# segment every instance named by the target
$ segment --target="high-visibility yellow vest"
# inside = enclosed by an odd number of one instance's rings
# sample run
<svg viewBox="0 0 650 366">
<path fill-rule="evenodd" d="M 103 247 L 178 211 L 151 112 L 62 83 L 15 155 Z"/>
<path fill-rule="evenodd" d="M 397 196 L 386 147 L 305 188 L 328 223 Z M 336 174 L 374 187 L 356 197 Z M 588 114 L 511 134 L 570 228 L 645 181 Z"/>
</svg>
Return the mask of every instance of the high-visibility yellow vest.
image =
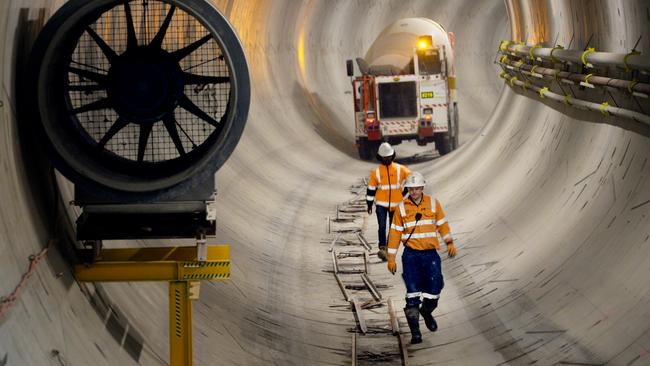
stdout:
<svg viewBox="0 0 650 366">
<path fill-rule="evenodd" d="M 417 205 L 409 198 L 404 199 L 399 205 L 399 208 L 394 216 L 390 229 L 388 241 L 388 254 L 394 256 L 397 252 L 400 244 L 408 241 L 405 245 L 416 250 L 422 250 L 439 249 L 440 245 L 439 236 L 445 243 L 449 243 L 453 241 L 448 223 L 441 205 L 437 199 L 432 200 L 430 196 L 424 194 L 419 205 Z M 420 219 L 416 220 L 417 212 L 422 215 Z"/>
<path fill-rule="evenodd" d="M 410 170 L 404 166 L 394 162 L 387 166 L 382 164 L 372 169 L 370 176 L 368 186 L 366 200 L 370 206 L 373 202 L 377 205 L 385 207 L 396 208 L 403 199 L 402 191 L 405 179 L 410 174 Z"/>
</svg>

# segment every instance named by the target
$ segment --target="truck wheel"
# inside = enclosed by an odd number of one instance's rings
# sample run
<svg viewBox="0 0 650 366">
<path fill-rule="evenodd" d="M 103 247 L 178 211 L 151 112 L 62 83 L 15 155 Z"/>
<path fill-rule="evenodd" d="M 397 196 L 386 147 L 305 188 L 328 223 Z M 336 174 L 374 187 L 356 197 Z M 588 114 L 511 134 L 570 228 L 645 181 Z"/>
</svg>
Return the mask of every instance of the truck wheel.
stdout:
<svg viewBox="0 0 650 366">
<path fill-rule="evenodd" d="M 454 102 L 454 127 L 453 125 L 454 131 L 454 135 L 452 143 L 452 149 L 454 150 L 458 148 L 459 144 L 459 117 L 458 106 L 456 102 Z"/>
<path fill-rule="evenodd" d="M 369 142 L 365 139 L 360 139 L 357 144 L 358 146 L 358 150 L 359 156 L 362 160 L 366 160 L 367 161 L 372 159 L 373 155 L 371 155 L 371 147 Z"/>
<path fill-rule="evenodd" d="M 375 159 L 376 155 L 377 157 L 379 147 L 383 141 L 379 140 L 380 141 L 373 141 L 369 142 L 370 160 Z"/>
<path fill-rule="evenodd" d="M 445 155 L 451 151 L 451 143 L 448 131 L 444 133 L 440 133 L 435 135 L 434 140 L 436 148 L 441 156 Z"/>
</svg>

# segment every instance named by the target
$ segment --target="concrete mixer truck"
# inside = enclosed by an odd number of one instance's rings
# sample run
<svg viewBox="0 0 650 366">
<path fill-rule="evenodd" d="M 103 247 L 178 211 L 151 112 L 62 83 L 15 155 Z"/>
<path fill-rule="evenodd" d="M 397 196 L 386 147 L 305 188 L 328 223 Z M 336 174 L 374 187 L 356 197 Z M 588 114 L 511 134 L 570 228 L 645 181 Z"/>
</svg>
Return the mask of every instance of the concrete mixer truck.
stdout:
<svg viewBox="0 0 650 366">
<path fill-rule="evenodd" d="M 422 18 L 413 18 L 400 21 L 385 30 L 379 37 L 365 58 L 356 58 L 360 76 L 354 76 L 354 65 L 352 60 L 347 60 L 347 74 L 351 79 L 354 108 L 355 138 L 360 158 L 366 160 L 373 159 L 381 142 L 386 141 L 393 145 L 399 144 L 403 141 L 415 140 L 421 147 L 433 141 L 440 155 L 444 155 L 455 149 L 458 144 L 458 108 L 455 98 L 455 79 L 453 67 L 453 33 L 448 33 L 438 24 L 430 20 Z M 428 34 L 414 35 L 414 31 L 420 30 L 424 27 Z M 404 42 L 410 51 L 405 58 Z"/>
</svg>

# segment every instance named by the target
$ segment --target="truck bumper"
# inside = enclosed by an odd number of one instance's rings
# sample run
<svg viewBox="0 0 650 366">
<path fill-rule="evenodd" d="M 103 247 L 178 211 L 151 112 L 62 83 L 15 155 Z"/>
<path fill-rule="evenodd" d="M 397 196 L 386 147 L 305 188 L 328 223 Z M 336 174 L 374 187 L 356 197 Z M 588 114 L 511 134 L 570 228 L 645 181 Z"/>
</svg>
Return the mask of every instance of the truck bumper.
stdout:
<svg viewBox="0 0 650 366">
<path fill-rule="evenodd" d="M 418 129 L 418 136 L 420 139 L 432 136 L 434 135 L 433 127 L 424 127 L 420 126 Z"/>
</svg>

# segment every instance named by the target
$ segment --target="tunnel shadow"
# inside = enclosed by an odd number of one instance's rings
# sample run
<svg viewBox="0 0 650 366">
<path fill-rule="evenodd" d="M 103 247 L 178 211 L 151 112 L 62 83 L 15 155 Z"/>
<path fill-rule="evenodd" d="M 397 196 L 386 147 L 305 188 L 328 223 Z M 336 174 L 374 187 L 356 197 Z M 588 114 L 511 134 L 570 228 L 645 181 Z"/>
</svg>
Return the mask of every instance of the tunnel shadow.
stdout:
<svg viewBox="0 0 650 366">
<path fill-rule="evenodd" d="M 409 156 L 399 157 L 395 158 L 395 162 L 402 164 L 414 164 L 427 162 L 437 160 L 442 156 L 434 149 L 413 154 Z"/>
<path fill-rule="evenodd" d="M 29 207 L 33 208 L 31 213 L 37 220 L 44 233 L 39 233 L 48 238 L 53 238 L 58 235 L 56 222 L 60 209 L 58 205 L 59 197 L 53 168 L 42 145 L 35 134 L 33 107 L 29 101 L 28 87 L 30 80 L 30 71 L 28 65 L 31 48 L 44 24 L 46 17 L 46 9 L 42 8 L 38 10 L 38 17 L 34 20 L 29 20 L 30 9 L 23 8 L 19 10 L 14 40 L 14 55 L 12 68 L 14 77 L 13 83 L 16 111 L 15 120 L 18 140 L 15 145 L 18 159 L 16 166 L 21 168 L 25 178 L 20 181 L 27 190 L 27 196 L 30 200 Z"/>
<path fill-rule="evenodd" d="M 17 171 L 19 175 L 18 180 L 24 190 L 31 216 L 35 219 L 38 237 L 43 239 L 41 245 L 46 246 L 55 245 L 64 258 L 49 254 L 47 263 L 53 273 L 68 273 L 73 259 L 73 252 L 70 243 L 74 243 L 74 232 L 61 197 L 53 166 L 38 135 L 36 112 L 29 93 L 33 75 L 29 64 L 31 49 L 48 16 L 47 8 L 39 8 L 35 19 L 29 20 L 30 8 L 19 8 L 15 32 L 12 65 L 14 79 L 11 83 L 15 100 L 15 126 L 17 140 L 14 145 Z M 75 284 L 72 276 L 58 276 L 67 290 Z"/>
<path fill-rule="evenodd" d="M 336 113 L 324 103 L 322 97 L 317 93 L 310 91 L 296 81 L 293 90 L 292 94 L 298 108 L 296 108 L 303 120 L 311 122 L 315 132 L 331 145 L 343 153 L 353 158 L 358 159 L 354 144 L 348 140 L 335 128 L 333 118 Z"/>
<path fill-rule="evenodd" d="M 15 120 L 18 140 L 15 144 L 18 158 L 16 166 L 24 176 L 20 181 L 24 185 L 31 212 L 42 231 L 37 236 L 48 238 L 48 245 L 55 244 L 61 256 L 49 254 L 47 262 L 51 270 L 67 289 L 77 284 L 99 317 L 104 323 L 107 331 L 124 350 L 137 362 L 144 347 L 144 337 L 110 299 L 100 284 L 77 283 L 72 275 L 62 275 L 71 272 L 72 265 L 77 262 L 75 250 L 77 243 L 75 235 L 74 224 L 69 216 L 58 185 L 54 168 L 41 141 L 43 137 L 39 135 L 39 120 L 37 108 L 32 104 L 33 98 L 30 87 L 34 82 L 34 67 L 30 63 L 31 49 L 46 21 L 49 15 L 44 7 L 39 9 L 35 20 L 29 20 L 30 9 L 24 8 L 19 10 L 14 40 L 14 57 L 12 67 L 14 78 L 13 83 L 16 111 Z"/>
</svg>

